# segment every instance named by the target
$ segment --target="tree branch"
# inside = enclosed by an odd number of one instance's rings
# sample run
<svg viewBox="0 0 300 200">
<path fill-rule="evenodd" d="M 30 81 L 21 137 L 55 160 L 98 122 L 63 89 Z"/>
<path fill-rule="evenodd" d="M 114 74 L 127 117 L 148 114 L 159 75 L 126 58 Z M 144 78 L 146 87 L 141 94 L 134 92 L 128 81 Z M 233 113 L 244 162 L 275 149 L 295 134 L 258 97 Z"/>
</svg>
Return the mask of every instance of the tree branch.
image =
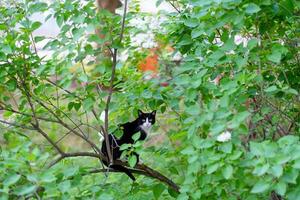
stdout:
<svg viewBox="0 0 300 200">
<path fill-rule="evenodd" d="M 35 124 L 31 123 L 34 128 L 40 133 L 42 134 L 40 135 L 44 135 L 43 136 L 56 150 L 62 155 L 64 155 L 65 154 L 55 142 L 49 137 L 47 133 L 46 133 L 40 128 L 38 124 Z"/>
<path fill-rule="evenodd" d="M 180 15 L 181 11 L 175 6 L 174 2 L 170 1 L 172 0 L 167 0 L 167 1 Z"/>
<path fill-rule="evenodd" d="M 159 172 L 143 164 L 137 164 L 134 169 L 130 168 L 128 168 L 128 163 L 120 160 L 117 160 L 113 163 L 116 164 L 121 165 L 127 168 L 130 172 L 142 175 L 159 180 L 161 182 L 167 185 L 175 191 L 179 193 L 180 187 L 171 180 Z M 49 164 L 49 168 L 53 166 L 62 160 L 66 158 L 77 157 L 91 157 L 101 159 L 107 161 L 108 161 L 106 157 L 103 155 L 98 154 L 90 152 L 76 152 L 74 153 L 66 153 L 60 156 Z M 91 171 L 88 173 L 108 172 L 118 172 L 120 171 L 109 169 L 110 170 L 104 169 L 96 169 Z"/>
<path fill-rule="evenodd" d="M 83 135 L 78 132 L 74 129 L 73 129 L 63 121 L 62 120 L 59 116 L 44 104 L 44 103 L 37 99 L 33 99 L 37 102 L 43 107 L 47 110 L 58 120 L 61 125 L 67 129 L 72 132 L 76 135 L 81 138 L 89 144 L 90 144 L 91 147 L 96 149 L 99 153 L 101 152 L 98 146 L 90 140 Z"/>
<path fill-rule="evenodd" d="M 113 90 L 113 83 L 115 78 L 115 74 L 117 61 L 117 49 L 115 48 L 112 55 L 113 62 L 112 63 L 112 68 L 110 82 L 109 91 L 106 103 L 105 112 L 104 130 L 102 130 L 103 132 L 107 150 L 108 157 L 109 159 L 109 163 L 113 163 L 113 160 L 110 145 L 108 134 L 108 119 L 109 105 L 111 101 Z M 127 0 L 125 0 L 124 5 L 124 10 L 123 14 L 121 31 L 120 36 L 120 44 L 122 41 L 124 32 L 126 15 L 127 11 Z"/>
</svg>

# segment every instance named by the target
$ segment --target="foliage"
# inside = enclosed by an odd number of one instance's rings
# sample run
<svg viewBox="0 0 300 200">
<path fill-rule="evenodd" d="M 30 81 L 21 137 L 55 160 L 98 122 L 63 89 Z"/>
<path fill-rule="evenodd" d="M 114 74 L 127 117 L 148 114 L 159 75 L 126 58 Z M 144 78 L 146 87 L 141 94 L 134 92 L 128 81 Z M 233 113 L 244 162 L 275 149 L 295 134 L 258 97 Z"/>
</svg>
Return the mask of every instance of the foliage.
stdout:
<svg viewBox="0 0 300 200">
<path fill-rule="evenodd" d="M 123 42 L 119 40 L 122 29 L 122 17 L 105 11 L 97 12 L 93 1 L 55 1 L 50 4 L 44 2 L 28 0 L 0 7 L 0 108 L 3 112 L 0 116 L 2 129 L 0 173 L 0 195 L 2 199 L 34 198 L 123 199 L 156 199 L 267 199 L 273 195 L 291 200 L 300 199 L 300 141 L 299 50 L 299 21 L 300 3 L 292 0 L 264 1 L 231 0 L 221 1 L 191 0 L 169 1 L 176 10 L 168 15 L 161 29 L 153 31 L 160 44 L 170 44 L 176 50 L 172 53 L 161 50 L 160 77 L 146 81 L 135 66 L 148 50 L 135 47 L 133 36 L 147 30 L 139 27 L 125 26 Z M 99 169 L 99 159 L 95 158 L 66 158 L 56 164 L 57 157 L 72 152 L 97 152 L 99 133 L 116 131 L 117 125 L 133 119 L 138 109 L 160 111 L 154 132 L 164 138 L 159 141 L 153 139 L 156 135 L 151 137 L 146 148 L 139 143 L 123 148 L 134 149 L 140 153 L 143 161 L 175 182 L 181 188 L 178 194 L 161 182 L 146 176 L 138 176 L 137 183 L 132 184 L 125 175 L 112 173 L 94 173 L 93 169 Z M 33 32 L 41 26 L 41 22 L 33 21 L 31 17 L 36 13 L 47 13 L 54 17 L 61 31 L 55 38 L 33 36 Z M 132 2 L 125 24 L 130 24 L 130 20 L 148 16 L 139 12 L 136 0 Z M 108 104 L 111 88 L 113 93 L 109 108 L 109 130 L 101 130 L 105 123 L 101 116 Z M 113 61 L 108 55 L 118 50 L 119 55 L 125 53 L 129 55 L 129 59 Z M 51 56 L 42 57 L 35 47 L 45 41 L 44 49 L 52 52 Z M 180 63 L 172 61 L 171 57 L 179 51 L 183 58 Z M 136 161 L 132 156 L 129 160 L 130 166 L 134 166 Z M 161 87 L 161 81 L 168 81 L 169 86 Z M 115 66 L 116 78 L 111 81 Z"/>
<path fill-rule="evenodd" d="M 298 158 L 297 153 L 299 138 L 285 135 L 299 135 L 299 53 L 296 49 L 300 46 L 297 40 L 299 36 L 299 19 L 296 15 L 299 11 L 299 4 L 295 1 L 192 1 L 182 1 L 182 8 L 179 15 L 175 14 L 170 16 L 171 23 L 166 24 L 170 40 L 179 51 L 185 56 L 182 65 L 174 68 L 172 83 L 168 99 L 170 107 L 181 114 L 182 119 L 177 125 L 180 131 L 174 131 L 169 137 L 186 142 L 181 143 L 182 151 L 182 160 L 187 168 L 186 175 L 182 185 L 180 199 L 188 199 L 188 196 L 198 199 L 266 199 L 273 190 L 287 199 L 298 199 L 299 185 L 298 170 L 295 164 Z M 231 132 L 232 140 L 224 143 L 216 142 L 217 136 L 227 131 Z M 293 181 L 285 179 L 293 176 Z M 287 146 L 283 145 L 283 141 L 287 142 Z M 297 148 L 292 150 L 288 148 Z"/>
</svg>

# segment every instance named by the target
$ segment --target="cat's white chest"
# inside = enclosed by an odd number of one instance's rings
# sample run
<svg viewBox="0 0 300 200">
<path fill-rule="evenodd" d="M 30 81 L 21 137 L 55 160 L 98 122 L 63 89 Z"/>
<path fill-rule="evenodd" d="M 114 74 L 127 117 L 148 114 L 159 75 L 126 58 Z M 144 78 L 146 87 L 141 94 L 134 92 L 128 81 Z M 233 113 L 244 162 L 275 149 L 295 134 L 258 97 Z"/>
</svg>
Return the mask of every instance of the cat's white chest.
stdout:
<svg viewBox="0 0 300 200">
<path fill-rule="evenodd" d="M 142 130 L 146 132 L 147 133 L 149 133 L 151 129 L 151 126 L 142 126 L 144 125 L 140 126 Z"/>
</svg>

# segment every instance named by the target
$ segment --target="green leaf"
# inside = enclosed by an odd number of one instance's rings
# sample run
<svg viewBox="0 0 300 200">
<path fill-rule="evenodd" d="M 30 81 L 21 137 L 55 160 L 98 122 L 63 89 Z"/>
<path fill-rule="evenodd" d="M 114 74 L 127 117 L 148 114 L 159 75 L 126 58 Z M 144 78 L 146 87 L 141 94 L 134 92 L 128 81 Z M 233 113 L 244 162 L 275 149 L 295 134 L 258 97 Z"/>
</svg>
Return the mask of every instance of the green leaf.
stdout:
<svg viewBox="0 0 300 200">
<path fill-rule="evenodd" d="M 156 7 L 159 7 L 160 5 L 164 0 L 157 0 L 156 3 Z"/>
<path fill-rule="evenodd" d="M 61 27 L 63 23 L 64 19 L 62 15 L 57 15 L 56 18 L 56 22 L 59 27 Z"/>
<path fill-rule="evenodd" d="M 0 47 L 1 51 L 2 51 L 6 54 L 11 54 L 12 52 L 12 48 L 8 45 L 4 45 L 6 44 L 0 46 L 1 48 Z"/>
<path fill-rule="evenodd" d="M 200 21 L 198 19 L 194 18 L 188 18 L 190 19 L 186 19 L 184 22 L 185 25 L 192 28 L 196 27 L 199 23 Z"/>
<path fill-rule="evenodd" d="M 130 155 L 128 159 L 129 166 L 133 168 L 137 163 L 137 159 L 136 155 Z"/>
<path fill-rule="evenodd" d="M 62 193 L 68 192 L 70 190 L 71 186 L 71 181 L 69 180 L 65 180 L 67 181 L 64 181 L 58 184 L 58 188 L 62 191 Z"/>
<path fill-rule="evenodd" d="M 48 7 L 47 3 L 37 2 L 33 2 L 35 3 L 30 4 L 29 11 L 31 13 L 41 12 L 47 9 Z"/>
<path fill-rule="evenodd" d="M 206 149 L 214 146 L 215 142 L 212 138 L 208 138 L 204 139 L 200 138 L 197 136 L 195 136 L 192 141 L 194 147 L 198 149 Z"/>
<path fill-rule="evenodd" d="M 191 33 L 191 36 L 193 39 L 198 37 L 204 34 L 205 34 L 204 28 L 201 26 L 200 27 L 194 28 Z"/>
<path fill-rule="evenodd" d="M 26 195 L 32 193 L 36 190 L 37 186 L 29 184 L 21 186 L 20 186 L 15 189 L 14 192 L 16 195 L 21 196 Z"/>
<path fill-rule="evenodd" d="M 39 177 L 41 182 L 48 183 L 53 182 L 57 179 L 56 178 L 52 173 L 51 171 L 47 171 L 45 172 Z"/>
<path fill-rule="evenodd" d="M 142 94 L 142 97 L 146 99 L 148 99 L 152 98 L 152 92 L 149 90 L 144 90 Z"/>
<path fill-rule="evenodd" d="M 78 166 L 73 166 L 75 167 L 69 167 L 64 169 L 63 173 L 66 178 L 69 177 L 74 176 L 79 170 Z"/>
<path fill-rule="evenodd" d="M 269 60 L 276 63 L 280 63 L 281 59 L 282 59 L 282 55 L 285 55 L 288 51 L 288 49 L 283 46 L 279 44 L 274 44 L 272 47 L 272 52 L 271 54 L 267 56 L 268 60 Z"/>
<path fill-rule="evenodd" d="M 3 181 L 3 185 L 8 187 L 9 186 L 14 184 L 18 182 L 18 181 L 21 177 L 21 175 L 17 174 L 12 174 L 8 175 L 8 177 Z"/>
<path fill-rule="evenodd" d="M 299 170 L 295 169 L 291 168 L 293 169 L 288 170 L 290 171 L 285 172 L 281 178 L 283 179 L 280 179 L 288 183 L 296 184 L 297 182 L 297 178 L 299 174 Z"/>
<path fill-rule="evenodd" d="M 277 86 L 273 85 L 274 86 L 271 86 L 265 89 L 264 91 L 268 93 L 269 93 L 277 91 Z"/>
<path fill-rule="evenodd" d="M 300 187 L 298 187 L 300 186 L 296 187 L 290 190 L 292 191 L 287 194 L 287 200 L 300 200 Z"/>
<path fill-rule="evenodd" d="M 246 8 L 245 12 L 249 14 L 257 13 L 258 12 L 261 10 L 259 6 L 254 3 L 249 3 L 246 7 Z"/>
<path fill-rule="evenodd" d="M 211 174 L 216 171 L 219 167 L 220 166 L 219 163 L 216 163 L 207 167 L 207 174 Z"/>
<path fill-rule="evenodd" d="M 103 193 L 103 195 L 102 193 L 99 197 L 99 200 L 114 200 L 114 196 L 110 194 Z"/>
<path fill-rule="evenodd" d="M 282 196 L 284 196 L 286 192 L 287 186 L 287 184 L 281 181 L 279 182 L 275 185 L 275 189 L 276 193 L 277 193 Z"/>
<path fill-rule="evenodd" d="M 88 82 L 88 76 L 86 74 L 82 74 L 78 77 L 78 81 L 79 80 L 84 83 Z"/>
<path fill-rule="evenodd" d="M 184 155 L 190 155 L 194 154 L 195 151 L 193 147 L 192 146 L 188 146 L 188 147 L 182 150 L 181 153 Z"/>
<path fill-rule="evenodd" d="M 73 105 L 76 111 L 78 111 L 80 109 L 81 105 L 81 103 L 79 102 L 74 102 Z"/>
<path fill-rule="evenodd" d="M 185 109 L 186 112 L 191 115 L 199 115 L 200 113 L 200 105 L 196 103 L 196 104 L 189 106 Z"/>
<path fill-rule="evenodd" d="M 132 137 L 133 140 L 136 141 L 140 138 L 141 134 L 142 133 L 139 132 L 135 133 Z"/>
<path fill-rule="evenodd" d="M 251 190 L 251 193 L 260 193 L 264 192 L 270 188 L 270 183 L 269 183 L 265 181 L 260 181 L 256 183 Z"/>
<path fill-rule="evenodd" d="M 276 165 L 272 167 L 271 168 L 271 172 L 275 177 L 279 178 L 283 173 L 283 167 L 280 165 Z"/>
<path fill-rule="evenodd" d="M 292 88 L 290 88 L 284 91 L 285 92 L 289 94 L 299 95 L 297 94 L 299 94 L 298 91 Z"/>
<path fill-rule="evenodd" d="M 224 178 L 227 179 L 231 178 L 233 173 L 233 167 L 230 165 L 226 165 L 228 166 L 224 166 L 226 167 L 222 169 L 222 173 Z"/>
<path fill-rule="evenodd" d="M 31 27 L 32 30 L 35 30 L 39 28 L 42 24 L 41 22 L 37 21 L 33 23 Z"/>
<path fill-rule="evenodd" d="M 257 156 L 261 156 L 264 155 L 264 149 L 263 149 L 261 144 L 256 142 L 250 142 L 250 151 L 253 155 Z"/>
<path fill-rule="evenodd" d="M 36 43 L 41 41 L 45 39 L 45 36 L 36 36 L 35 35 L 34 40 Z"/>
<path fill-rule="evenodd" d="M 281 53 L 277 51 L 276 52 L 272 52 L 271 54 L 267 56 L 268 60 L 269 60 L 275 63 L 280 63 L 281 59 Z"/>
<path fill-rule="evenodd" d="M 219 148 L 220 150 L 221 151 L 225 153 L 229 153 L 228 154 L 232 152 L 232 147 L 233 149 L 232 145 L 233 146 L 231 142 L 229 142 L 221 144 Z"/>
<path fill-rule="evenodd" d="M 249 40 L 247 44 L 248 49 L 251 50 L 257 46 L 258 45 L 258 41 L 255 37 L 254 39 Z"/>
<path fill-rule="evenodd" d="M 73 102 L 69 102 L 68 105 L 68 109 L 69 111 L 72 110 L 72 109 L 74 105 L 74 103 Z"/>
<path fill-rule="evenodd" d="M 226 129 L 226 124 L 225 124 L 221 122 L 217 122 L 219 123 L 214 123 L 210 129 L 211 132 L 213 136 L 215 136 L 220 133 Z"/>
<path fill-rule="evenodd" d="M 129 148 L 130 146 L 131 148 L 131 144 L 129 144 L 125 143 L 121 145 L 120 150 L 125 150 Z"/>
<path fill-rule="evenodd" d="M 7 87 L 10 92 L 11 90 L 11 92 L 16 90 L 17 86 L 17 84 L 15 80 L 13 79 L 11 79 L 7 81 L 6 84 Z"/>
<path fill-rule="evenodd" d="M 253 172 L 253 174 L 258 175 L 256 176 L 260 176 L 266 173 L 268 170 L 270 166 L 267 162 L 266 164 L 262 165 L 260 165 L 256 166 Z"/>
<path fill-rule="evenodd" d="M 159 199 L 159 198 L 164 190 L 165 190 L 165 186 L 162 184 L 155 184 L 157 185 L 153 186 L 153 192 L 155 199 Z"/>
<path fill-rule="evenodd" d="M 245 122 L 245 121 L 250 114 L 248 111 L 245 111 L 238 113 L 235 115 L 234 116 L 232 120 L 230 121 L 229 128 L 234 128 L 238 127 L 241 123 Z"/>
<path fill-rule="evenodd" d="M 289 135 L 287 136 L 281 137 L 278 141 L 279 146 L 282 148 L 283 148 L 297 144 L 299 141 L 299 136 Z"/>
<path fill-rule="evenodd" d="M 299 159 L 297 160 L 296 160 L 294 164 L 291 166 L 295 169 L 300 169 L 300 159 Z"/>
<path fill-rule="evenodd" d="M 83 109 L 86 111 L 91 111 L 93 107 L 94 101 L 94 99 L 90 97 L 86 98 L 83 102 Z"/>
</svg>

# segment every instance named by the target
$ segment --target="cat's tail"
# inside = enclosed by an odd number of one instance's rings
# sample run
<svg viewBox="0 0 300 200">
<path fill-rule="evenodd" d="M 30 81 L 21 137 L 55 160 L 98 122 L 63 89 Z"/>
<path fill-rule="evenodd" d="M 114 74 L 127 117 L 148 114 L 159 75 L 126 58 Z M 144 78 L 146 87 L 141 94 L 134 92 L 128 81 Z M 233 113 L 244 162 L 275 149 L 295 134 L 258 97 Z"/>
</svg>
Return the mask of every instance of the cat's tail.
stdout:
<svg viewBox="0 0 300 200">
<path fill-rule="evenodd" d="M 110 167 L 113 169 L 123 172 L 127 175 L 134 181 L 136 180 L 136 179 L 130 171 L 125 167 L 121 165 L 111 165 Z"/>
</svg>

